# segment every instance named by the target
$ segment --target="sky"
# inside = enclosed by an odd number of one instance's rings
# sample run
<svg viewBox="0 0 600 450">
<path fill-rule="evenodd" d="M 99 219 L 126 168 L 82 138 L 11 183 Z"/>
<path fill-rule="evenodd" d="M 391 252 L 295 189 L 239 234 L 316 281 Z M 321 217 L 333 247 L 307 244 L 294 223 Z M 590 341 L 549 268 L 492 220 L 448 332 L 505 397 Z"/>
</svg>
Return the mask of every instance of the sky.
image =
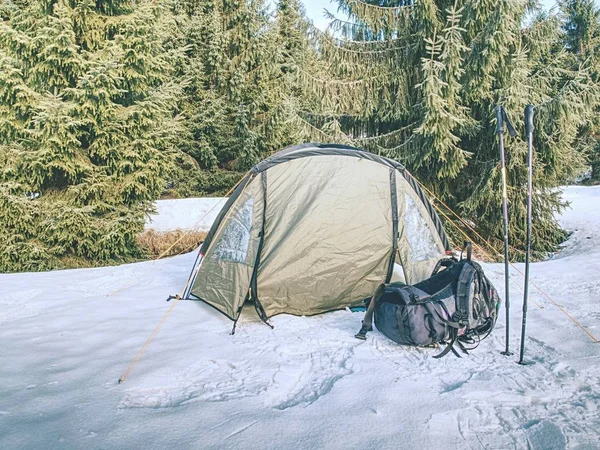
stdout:
<svg viewBox="0 0 600 450">
<path fill-rule="evenodd" d="M 323 15 L 323 10 L 326 9 L 333 14 L 337 14 L 337 8 L 338 4 L 337 0 L 302 0 L 305 6 L 308 18 L 312 20 L 315 26 L 320 29 L 326 29 L 328 25 L 328 22 Z M 543 5 L 548 9 L 555 5 L 555 0 L 541 0 Z"/>
<path fill-rule="evenodd" d="M 324 29 L 328 27 L 328 22 L 323 14 L 323 10 L 326 9 L 331 13 L 336 14 L 337 10 L 338 2 L 335 0 L 334 1 L 328 0 L 302 0 L 305 6 L 306 10 L 306 14 L 308 18 L 312 20 L 315 26 L 320 29 Z"/>
</svg>

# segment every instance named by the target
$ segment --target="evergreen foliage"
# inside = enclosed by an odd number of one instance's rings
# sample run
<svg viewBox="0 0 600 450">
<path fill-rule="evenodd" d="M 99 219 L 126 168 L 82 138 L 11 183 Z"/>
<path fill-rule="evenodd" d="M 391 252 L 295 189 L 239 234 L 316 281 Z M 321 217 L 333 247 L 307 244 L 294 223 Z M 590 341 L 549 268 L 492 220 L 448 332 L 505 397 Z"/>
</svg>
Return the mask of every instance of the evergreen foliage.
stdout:
<svg viewBox="0 0 600 450">
<path fill-rule="evenodd" d="M 526 144 L 522 121 L 525 104 L 535 104 L 534 221 L 533 249 L 539 257 L 554 249 L 565 236 L 553 216 L 563 205 L 555 188 L 575 176 L 590 161 L 600 176 L 600 124 L 597 112 L 600 99 L 600 13 L 593 0 L 560 0 L 560 15 L 541 13 L 529 0 L 339 0 L 339 12 L 350 17 L 347 22 L 328 12 L 332 28 L 325 33 L 306 21 L 300 0 L 5 0 L 0 3 L 0 227 L 9 232 L 0 234 L 0 271 L 36 270 L 131 260 L 142 256 L 137 240 L 153 201 L 160 196 L 224 195 L 251 166 L 282 147 L 306 141 L 350 144 L 399 160 L 437 196 L 470 221 L 483 236 L 502 247 L 501 191 L 494 107 L 502 103 L 520 132 L 516 139 L 506 138 L 512 254 L 518 258 L 525 238 L 526 192 Z"/>
<path fill-rule="evenodd" d="M 172 69 L 183 55 L 176 49 L 166 49 L 163 43 L 172 26 L 162 7 L 154 2 L 67 0 L 33 1 L 14 3 L 3 9 L 3 20 L 0 26 L 0 227 L 11 232 L 0 235 L 0 271 L 35 270 L 62 267 L 71 260 L 116 261 L 139 256 L 136 237 L 143 228 L 144 216 L 164 188 L 164 179 L 172 166 L 175 139 L 179 126 L 174 116 L 182 88 L 172 78 Z"/>
<path fill-rule="evenodd" d="M 301 140 L 306 135 L 297 125 L 297 111 L 303 107 L 302 95 L 290 74 L 296 70 L 296 64 L 315 52 L 308 46 L 306 35 L 307 26 L 299 0 L 280 0 L 272 14 L 263 0 L 244 1 L 187 0 L 173 3 L 173 11 L 181 23 L 182 43 L 187 49 L 187 59 L 182 76 L 189 81 L 183 102 L 183 113 L 186 118 L 186 135 L 182 138 L 180 147 L 190 158 L 182 158 L 180 175 L 175 187 L 175 195 L 185 195 L 193 192 L 197 195 L 222 194 L 249 169 L 271 152 Z M 221 183 L 223 178 L 234 182 Z"/>
<path fill-rule="evenodd" d="M 596 5 L 595 0 L 562 0 L 559 4 L 565 18 L 563 27 L 566 34 L 566 45 L 573 52 L 584 55 L 596 51 L 596 47 L 600 36 L 600 10 Z"/>
<path fill-rule="evenodd" d="M 564 206 L 554 188 L 574 176 L 584 164 L 581 133 L 594 117 L 594 109 L 600 99 L 600 92 L 591 61 L 580 59 L 575 62 L 565 46 L 566 37 L 558 17 L 539 13 L 526 1 L 434 0 L 340 0 L 340 10 L 350 16 L 350 21 L 342 21 L 330 13 L 332 29 L 345 38 L 339 41 L 332 33 L 317 39 L 323 59 L 329 63 L 328 72 L 334 76 L 322 79 L 299 77 L 298 83 L 320 93 L 320 110 L 339 120 L 340 131 L 347 141 L 396 159 L 405 164 L 429 189 L 472 222 L 482 235 L 490 237 L 500 247 L 502 232 L 500 174 L 494 110 L 496 104 L 503 104 L 520 131 L 519 138 L 507 140 L 511 241 L 516 257 L 524 244 L 526 208 L 526 144 L 522 121 L 524 106 L 529 103 L 536 105 L 534 181 L 535 185 L 533 247 L 540 257 L 553 249 L 566 236 L 554 219 L 554 213 Z"/>
<path fill-rule="evenodd" d="M 600 10 L 593 0 L 564 0 L 558 3 L 564 17 L 563 28 L 565 32 L 567 49 L 573 54 L 572 65 L 584 62 L 593 68 L 592 76 L 597 81 L 600 76 Z M 594 183 L 600 181 L 600 146 L 599 142 L 600 132 L 600 120 L 597 114 L 582 130 L 577 144 L 580 150 L 589 156 L 588 160 L 592 168 L 592 179 Z"/>
</svg>

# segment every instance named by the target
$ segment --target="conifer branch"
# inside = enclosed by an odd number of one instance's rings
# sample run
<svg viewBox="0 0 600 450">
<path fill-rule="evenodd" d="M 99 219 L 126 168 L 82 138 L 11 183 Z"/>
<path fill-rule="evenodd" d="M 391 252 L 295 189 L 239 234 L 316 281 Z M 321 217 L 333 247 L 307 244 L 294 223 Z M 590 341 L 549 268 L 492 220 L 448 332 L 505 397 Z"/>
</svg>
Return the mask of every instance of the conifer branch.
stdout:
<svg viewBox="0 0 600 450">
<path fill-rule="evenodd" d="M 417 123 L 415 122 L 383 134 L 379 134 L 367 137 L 356 138 L 355 141 L 359 143 L 376 142 L 382 140 L 391 138 L 396 136 L 408 130 L 413 130 L 417 127 Z"/>
<path fill-rule="evenodd" d="M 350 6 L 359 7 L 367 9 L 372 8 L 378 10 L 395 10 L 393 11 L 400 10 L 414 7 L 414 0 L 409 0 L 406 4 L 398 5 L 378 5 L 370 3 L 365 2 L 361 0 L 345 0 L 344 2 Z M 395 0 L 394 3 L 398 3 Z"/>
</svg>

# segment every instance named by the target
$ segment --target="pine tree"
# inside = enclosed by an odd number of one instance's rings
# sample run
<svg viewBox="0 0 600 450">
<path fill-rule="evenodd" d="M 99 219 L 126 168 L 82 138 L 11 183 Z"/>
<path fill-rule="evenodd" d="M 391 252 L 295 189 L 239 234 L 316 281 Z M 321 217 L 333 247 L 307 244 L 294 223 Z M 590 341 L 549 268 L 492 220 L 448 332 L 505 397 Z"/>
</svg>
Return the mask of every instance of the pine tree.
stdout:
<svg viewBox="0 0 600 450">
<path fill-rule="evenodd" d="M 573 65 L 588 61 L 593 68 L 592 76 L 597 81 L 600 76 L 600 10 L 593 0 L 566 0 L 559 3 L 561 11 L 564 17 L 563 28 L 565 32 L 567 47 L 573 55 Z M 592 180 L 596 182 L 600 181 L 600 120 L 596 115 L 581 132 L 578 141 L 578 146 L 581 152 L 585 152 L 588 156 L 588 160 L 592 167 Z"/>
<path fill-rule="evenodd" d="M 163 43 L 172 26 L 159 3 L 140 1 L 36 1 L 11 6 L 0 28 L 0 142 L 2 169 L 0 173 L 0 226 L 9 232 L 0 237 L 0 271 L 38 270 L 82 263 L 117 261 L 140 255 L 135 236 L 143 229 L 144 215 L 164 188 L 164 180 L 171 169 L 178 124 L 174 117 L 180 86 L 170 81 L 172 70 L 182 53 L 176 49 L 165 49 Z"/>
<path fill-rule="evenodd" d="M 596 5 L 595 0 L 562 0 L 559 4 L 561 10 L 565 17 L 563 28 L 566 34 L 566 42 L 569 49 L 574 52 L 582 55 L 594 51 L 600 36 L 600 10 Z"/>
<path fill-rule="evenodd" d="M 304 9 L 300 1 L 296 0 L 279 0 L 276 7 L 275 24 L 276 42 L 278 43 L 279 67 L 278 81 L 275 85 L 274 97 L 277 101 L 274 118 L 281 123 L 278 136 L 279 147 L 309 141 L 316 142 L 323 141 L 327 135 L 322 132 L 321 128 L 325 129 L 332 134 L 340 132 L 336 118 L 331 119 L 328 114 L 320 114 L 318 107 L 320 100 L 319 93 L 307 88 L 297 81 L 299 77 L 314 77 L 327 70 L 328 63 L 319 59 L 318 35 L 314 34 L 315 30 L 306 19 Z M 318 121 L 321 125 L 316 127 L 310 122 Z M 340 134 L 339 138 L 344 140 Z"/>
<path fill-rule="evenodd" d="M 307 26 L 300 4 L 295 0 L 282 0 L 271 14 L 265 2 L 258 0 L 248 2 L 237 0 L 218 1 L 208 0 L 174 2 L 172 8 L 180 23 L 183 44 L 187 46 L 187 62 L 182 77 L 189 80 L 184 99 L 183 113 L 186 118 L 186 132 L 179 145 L 190 158 L 180 162 L 178 194 L 191 195 L 221 194 L 231 186 L 250 168 L 267 155 L 284 146 L 301 141 L 306 136 L 298 114 L 305 102 L 292 74 L 301 66 L 307 63 L 308 55 L 317 55 L 307 42 L 306 31 Z"/>
<path fill-rule="evenodd" d="M 329 65 L 326 75 L 297 78 L 300 85 L 320 94 L 319 109 L 340 123 L 339 134 L 330 138 L 355 143 L 370 150 L 399 160 L 430 189 L 500 247 L 502 232 L 500 175 L 494 109 L 497 104 L 503 104 L 521 133 L 517 139 L 507 140 L 510 216 L 514 251 L 517 256 L 525 238 L 526 153 L 522 121 L 523 109 L 528 102 L 536 105 L 534 231 L 533 246 L 540 256 L 554 249 L 565 235 L 554 219 L 554 213 L 564 205 L 555 187 L 571 178 L 585 161 L 577 148 L 580 131 L 590 120 L 600 97 L 599 88 L 589 61 L 573 66 L 568 52 L 564 50 L 561 23 L 557 17 L 538 14 L 527 2 L 464 0 L 445 1 L 429 0 L 414 2 L 410 0 L 340 0 L 340 10 L 350 16 L 350 21 L 340 20 L 330 13 L 332 33 L 323 33 L 317 44 L 323 58 Z M 327 134 L 317 121 L 311 123 Z"/>
</svg>

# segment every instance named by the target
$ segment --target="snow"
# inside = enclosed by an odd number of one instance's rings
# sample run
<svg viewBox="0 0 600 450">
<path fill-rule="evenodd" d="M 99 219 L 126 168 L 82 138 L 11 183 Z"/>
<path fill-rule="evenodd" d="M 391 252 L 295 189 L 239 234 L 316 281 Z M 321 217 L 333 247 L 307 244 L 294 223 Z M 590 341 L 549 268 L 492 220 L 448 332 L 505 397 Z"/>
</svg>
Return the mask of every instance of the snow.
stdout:
<svg viewBox="0 0 600 450">
<path fill-rule="evenodd" d="M 503 357 L 505 326 L 503 312 L 494 333 L 468 357 L 433 359 L 438 350 L 400 347 L 374 330 L 365 341 L 355 339 L 363 314 L 340 311 L 312 317 L 275 316 L 272 330 L 259 321 L 253 311 L 244 311 L 234 336 L 230 336 L 231 322 L 206 304 L 182 300 L 124 384 L 116 381 L 170 306 L 164 299 L 182 289 L 195 257 L 193 253 L 159 261 L 112 267 L 0 276 L 0 449 L 176 448 L 287 449 L 402 449 L 425 448 L 553 449 L 600 450 L 600 347 L 532 287 L 531 296 L 543 309 L 531 304 L 528 316 L 527 367 L 516 364 L 517 356 Z M 600 338 L 600 187 L 567 187 L 563 196 L 573 204 L 559 219 L 573 233 L 561 253 L 548 261 L 531 265 L 532 279 L 596 336 Z M 192 226 L 207 199 L 160 202 L 154 225 L 161 229 Z M 514 272 L 512 278 L 511 347 L 517 350 L 520 331 L 522 279 Z M 503 266 L 489 263 L 485 268 L 502 295 Z"/>
<path fill-rule="evenodd" d="M 203 231 L 208 231 L 216 218 L 219 212 L 226 202 L 226 198 L 198 198 L 178 199 L 160 200 L 156 202 L 156 213 L 149 216 L 146 222 L 146 229 L 152 229 L 161 232 L 177 229 L 191 229 Z"/>
</svg>

